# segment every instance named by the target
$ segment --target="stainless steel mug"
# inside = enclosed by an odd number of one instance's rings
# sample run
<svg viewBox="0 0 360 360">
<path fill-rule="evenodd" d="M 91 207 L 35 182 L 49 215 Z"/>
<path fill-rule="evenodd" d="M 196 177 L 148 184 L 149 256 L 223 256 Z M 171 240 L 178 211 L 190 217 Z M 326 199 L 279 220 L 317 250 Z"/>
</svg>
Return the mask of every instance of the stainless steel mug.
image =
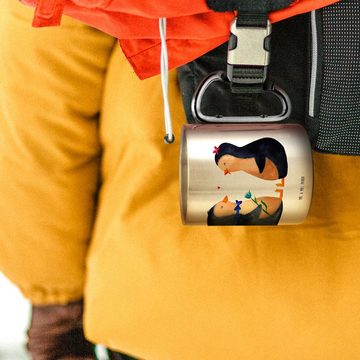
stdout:
<svg viewBox="0 0 360 360">
<path fill-rule="evenodd" d="M 298 224 L 304 221 L 310 208 L 313 184 L 313 169 L 311 148 L 306 131 L 302 126 L 293 124 L 200 124 L 196 125 L 184 125 L 182 133 L 180 159 L 180 199 L 183 224 L 214 225 L 278 225 Z"/>
</svg>

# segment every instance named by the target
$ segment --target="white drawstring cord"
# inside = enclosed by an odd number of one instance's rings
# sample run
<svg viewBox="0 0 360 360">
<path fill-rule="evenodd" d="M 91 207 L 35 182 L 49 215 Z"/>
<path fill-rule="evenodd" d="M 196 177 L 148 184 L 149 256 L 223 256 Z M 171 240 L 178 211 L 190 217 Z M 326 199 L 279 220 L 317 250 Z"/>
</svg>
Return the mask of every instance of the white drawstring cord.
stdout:
<svg viewBox="0 0 360 360">
<path fill-rule="evenodd" d="M 165 143 L 169 144 L 173 143 L 175 139 L 172 128 L 172 122 L 168 94 L 168 58 L 166 40 L 166 18 L 159 18 L 159 29 L 161 41 L 161 78 L 163 98 L 164 108 L 164 117 L 166 134 L 164 138 Z"/>
</svg>

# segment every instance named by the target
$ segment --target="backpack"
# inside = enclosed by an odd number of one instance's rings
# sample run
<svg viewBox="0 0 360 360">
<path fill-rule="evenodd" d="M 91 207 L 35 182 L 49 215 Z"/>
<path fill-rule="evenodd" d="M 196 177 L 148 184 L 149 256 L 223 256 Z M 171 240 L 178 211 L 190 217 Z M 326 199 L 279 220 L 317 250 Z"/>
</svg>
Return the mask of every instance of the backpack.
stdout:
<svg viewBox="0 0 360 360">
<path fill-rule="evenodd" d="M 337 154 L 360 155 L 360 2 L 356 0 L 343 0 L 335 4 L 273 24 L 271 38 L 271 58 L 268 70 L 268 82 L 275 84 L 286 92 L 292 102 L 292 112 L 286 123 L 299 123 L 306 128 L 314 150 Z M 270 99 L 259 96 L 246 96 L 242 94 L 232 94 L 220 83 L 216 83 L 204 96 L 202 106 L 207 114 L 247 114 L 251 112 L 260 113 L 264 111 L 268 113 L 276 112 L 277 105 Z M 226 71 L 228 43 L 223 45 L 178 69 L 179 81 L 188 122 L 193 123 L 197 122 L 191 110 L 191 97 L 204 76 L 218 70 Z M 247 6 L 258 2 L 254 1 Z"/>
</svg>

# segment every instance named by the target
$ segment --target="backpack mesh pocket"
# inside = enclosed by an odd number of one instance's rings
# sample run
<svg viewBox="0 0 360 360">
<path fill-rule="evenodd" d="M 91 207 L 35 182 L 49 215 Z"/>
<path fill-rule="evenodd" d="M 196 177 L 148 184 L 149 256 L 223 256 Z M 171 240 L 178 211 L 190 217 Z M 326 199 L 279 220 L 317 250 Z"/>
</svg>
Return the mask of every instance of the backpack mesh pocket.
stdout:
<svg viewBox="0 0 360 360">
<path fill-rule="evenodd" d="M 343 0 L 338 3 L 312 13 L 311 17 L 312 35 L 311 75 L 309 97 L 309 109 L 306 124 L 315 149 L 326 152 L 343 154 L 360 155 L 360 2 L 356 0 Z"/>
</svg>

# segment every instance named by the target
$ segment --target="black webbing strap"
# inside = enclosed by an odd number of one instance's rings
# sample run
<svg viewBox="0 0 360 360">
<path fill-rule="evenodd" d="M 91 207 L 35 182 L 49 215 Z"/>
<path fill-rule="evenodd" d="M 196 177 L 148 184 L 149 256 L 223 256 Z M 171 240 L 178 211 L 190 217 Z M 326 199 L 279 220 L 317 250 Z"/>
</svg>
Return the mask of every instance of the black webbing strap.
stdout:
<svg viewBox="0 0 360 360">
<path fill-rule="evenodd" d="M 266 27 L 268 18 L 267 13 L 260 13 L 242 12 L 238 12 L 236 26 L 239 27 Z"/>
<path fill-rule="evenodd" d="M 295 0 L 206 0 L 208 7 L 213 10 L 218 12 L 235 11 L 251 13 L 261 13 L 268 14 L 269 12 L 288 7 Z"/>
<path fill-rule="evenodd" d="M 261 92 L 267 77 L 268 60 L 270 49 L 270 25 L 268 21 L 268 12 L 289 6 L 295 0 L 207 0 L 208 6 L 213 10 L 222 12 L 227 11 L 237 11 L 236 23 L 231 25 L 231 33 L 229 41 L 228 66 L 227 74 L 231 85 L 232 92 L 237 93 L 256 93 Z M 248 44 L 248 49 L 240 45 L 244 37 L 249 37 L 251 42 L 254 38 L 254 48 Z M 254 62 L 248 58 L 253 56 Z M 246 53 L 250 56 L 241 56 Z M 263 49 L 263 54 L 260 53 Z M 250 29 L 254 30 L 249 32 Z"/>
</svg>

